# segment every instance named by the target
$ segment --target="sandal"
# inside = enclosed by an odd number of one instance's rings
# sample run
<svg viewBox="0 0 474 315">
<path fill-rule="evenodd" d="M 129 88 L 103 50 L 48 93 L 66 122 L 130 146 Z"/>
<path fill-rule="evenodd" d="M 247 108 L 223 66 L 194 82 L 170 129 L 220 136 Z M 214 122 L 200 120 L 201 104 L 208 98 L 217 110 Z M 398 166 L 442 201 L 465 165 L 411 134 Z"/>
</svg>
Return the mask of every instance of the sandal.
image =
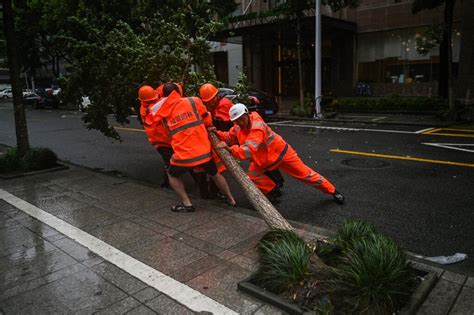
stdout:
<svg viewBox="0 0 474 315">
<path fill-rule="evenodd" d="M 176 205 L 172 207 L 171 206 L 171 211 L 176 212 L 194 212 L 195 210 L 196 209 L 192 206 L 187 206 L 183 204 L 178 204 L 180 205 Z"/>
<path fill-rule="evenodd" d="M 236 204 L 232 204 L 227 200 L 224 201 L 228 204 L 226 205 L 228 205 L 232 207 L 237 207 L 237 202 L 234 203 Z"/>
</svg>

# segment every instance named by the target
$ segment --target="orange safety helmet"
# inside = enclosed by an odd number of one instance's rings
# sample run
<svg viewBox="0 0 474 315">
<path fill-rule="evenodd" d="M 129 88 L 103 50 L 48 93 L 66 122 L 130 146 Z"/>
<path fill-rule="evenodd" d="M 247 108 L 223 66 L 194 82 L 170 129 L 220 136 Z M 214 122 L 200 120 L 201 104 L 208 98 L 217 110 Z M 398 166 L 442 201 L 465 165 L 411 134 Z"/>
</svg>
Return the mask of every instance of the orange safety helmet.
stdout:
<svg viewBox="0 0 474 315">
<path fill-rule="evenodd" d="M 200 89 L 200 94 L 201 98 L 204 102 L 208 102 L 212 100 L 217 94 L 218 92 L 218 90 L 213 84 L 207 83 L 203 85 L 202 85 Z"/>
<path fill-rule="evenodd" d="M 148 85 L 141 86 L 138 92 L 138 99 L 141 101 L 150 101 L 154 100 L 158 98 L 158 95 L 155 89 Z"/>
</svg>

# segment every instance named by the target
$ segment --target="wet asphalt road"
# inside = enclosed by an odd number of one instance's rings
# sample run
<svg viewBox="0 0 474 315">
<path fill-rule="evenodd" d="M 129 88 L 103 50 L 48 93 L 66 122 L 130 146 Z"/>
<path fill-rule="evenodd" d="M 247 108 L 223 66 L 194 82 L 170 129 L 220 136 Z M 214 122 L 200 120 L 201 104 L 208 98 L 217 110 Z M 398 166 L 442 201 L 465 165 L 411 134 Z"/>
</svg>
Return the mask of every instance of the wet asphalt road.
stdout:
<svg viewBox="0 0 474 315">
<path fill-rule="evenodd" d="M 474 138 L 465 137 L 426 135 L 413 133 L 377 132 L 354 130 L 321 129 L 309 127 L 272 125 L 273 129 L 284 137 L 296 150 L 305 162 L 331 181 L 346 197 L 347 203 L 342 206 L 335 204 L 331 198 L 287 176 L 282 201 L 277 207 L 286 218 L 313 225 L 335 230 L 340 223 L 349 218 L 360 218 L 372 223 L 383 232 L 397 240 L 404 247 L 413 252 L 428 256 L 449 255 L 459 252 L 468 254 L 470 258 L 462 263 L 450 266 L 457 271 L 474 275 L 474 167 L 447 165 L 426 162 L 363 156 L 329 151 L 334 149 L 436 160 L 474 164 L 474 153 L 425 145 L 421 143 L 442 143 L 473 144 Z M 161 158 L 148 143 L 143 132 L 127 130 L 119 130 L 124 142 L 115 142 L 94 131 L 89 131 L 83 127 L 80 112 L 61 110 L 44 110 L 36 111 L 28 109 L 27 113 L 30 141 L 33 146 L 47 146 L 56 152 L 60 159 L 105 172 L 120 173 L 126 176 L 155 184 L 161 183 L 163 175 Z M 12 107 L 7 103 L 0 103 L 0 144 L 15 145 L 15 133 Z M 428 127 L 376 126 L 338 124 L 333 127 L 392 130 L 414 132 Z M 240 206 L 251 208 L 250 204 L 231 178 L 230 183 Z M 138 122 L 133 117 L 131 128 L 139 128 Z M 474 147 L 466 146 L 460 148 L 469 149 Z"/>
</svg>

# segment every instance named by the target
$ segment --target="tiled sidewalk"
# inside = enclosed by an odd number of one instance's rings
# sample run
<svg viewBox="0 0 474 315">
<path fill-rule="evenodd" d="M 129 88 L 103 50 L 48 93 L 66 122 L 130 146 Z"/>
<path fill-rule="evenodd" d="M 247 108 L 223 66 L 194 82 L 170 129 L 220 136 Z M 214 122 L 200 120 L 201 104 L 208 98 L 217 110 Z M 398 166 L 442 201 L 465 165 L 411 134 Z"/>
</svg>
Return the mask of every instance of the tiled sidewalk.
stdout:
<svg viewBox="0 0 474 315">
<path fill-rule="evenodd" d="M 126 179 L 107 176 L 72 165 L 68 170 L 0 181 L 0 188 L 109 244 L 136 259 L 200 292 L 236 312 L 246 314 L 280 314 L 279 310 L 237 291 L 237 283 L 250 275 L 257 268 L 257 255 L 255 245 L 267 229 L 266 224 L 249 210 L 229 208 L 224 203 L 195 199 L 196 213 L 173 213 L 168 208 L 177 202 L 174 192 L 152 187 Z M 112 313 L 193 313 L 189 309 L 113 265 L 67 237 L 0 199 L 0 278 L 0 313 L 91 313 L 95 312 Z M 441 279 L 421 309 L 421 314 L 472 314 L 474 310 L 474 279 L 432 268 L 440 275 Z M 305 226 L 301 233 L 308 237 L 316 237 L 317 228 Z"/>
</svg>

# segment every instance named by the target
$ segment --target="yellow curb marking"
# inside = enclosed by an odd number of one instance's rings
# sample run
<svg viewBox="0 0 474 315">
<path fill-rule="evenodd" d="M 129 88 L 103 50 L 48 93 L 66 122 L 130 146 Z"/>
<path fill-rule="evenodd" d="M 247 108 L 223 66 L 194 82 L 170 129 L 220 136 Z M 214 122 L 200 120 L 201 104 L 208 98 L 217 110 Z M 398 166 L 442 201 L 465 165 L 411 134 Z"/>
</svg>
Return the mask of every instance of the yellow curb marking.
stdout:
<svg viewBox="0 0 474 315">
<path fill-rule="evenodd" d="M 474 138 L 474 134 L 470 135 L 471 134 L 458 134 L 442 133 L 433 133 L 435 134 L 431 134 L 429 135 L 442 136 L 459 137 L 463 137 Z"/>
<path fill-rule="evenodd" d="M 145 130 L 141 129 L 130 128 L 120 127 L 115 127 L 113 128 L 119 130 L 134 131 L 145 132 Z"/>
<path fill-rule="evenodd" d="M 474 138 L 474 129 L 466 129 L 446 128 L 435 128 L 437 129 L 430 130 L 422 133 L 422 134 L 431 135 L 442 136 L 459 137 L 463 137 Z M 441 131 L 454 131 L 471 133 L 472 134 L 460 133 L 452 133 L 438 132 Z"/>
<path fill-rule="evenodd" d="M 423 134 L 431 134 L 438 131 L 442 130 L 442 128 L 436 128 L 422 133 Z"/>
<path fill-rule="evenodd" d="M 458 131 L 467 132 L 474 133 L 474 129 L 465 129 L 449 128 L 442 128 L 440 129 L 451 131 Z"/>
<path fill-rule="evenodd" d="M 352 154 L 366 156 L 378 157 L 394 159 L 406 160 L 422 162 L 439 164 L 450 165 L 469 167 L 473 167 L 474 169 L 474 164 L 458 162 L 455 162 L 439 160 L 426 159 L 406 156 L 387 155 L 383 154 L 370 153 L 354 151 L 343 150 L 335 149 L 331 149 L 330 152 Z"/>
</svg>

